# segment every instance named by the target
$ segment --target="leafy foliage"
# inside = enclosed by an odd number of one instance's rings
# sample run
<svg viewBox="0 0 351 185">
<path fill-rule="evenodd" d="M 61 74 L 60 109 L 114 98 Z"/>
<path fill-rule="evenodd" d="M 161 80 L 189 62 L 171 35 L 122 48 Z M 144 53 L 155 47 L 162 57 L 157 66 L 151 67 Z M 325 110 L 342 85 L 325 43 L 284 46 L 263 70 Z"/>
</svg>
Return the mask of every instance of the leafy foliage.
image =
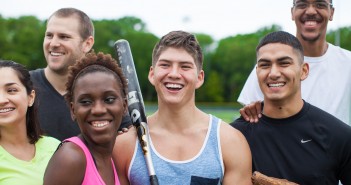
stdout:
<svg viewBox="0 0 351 185">
<path fill-rule="evenodd" d="M 253 33 L 235 35 L 216 41 L 209 35 L 202 33 L 195 33 L 196 36 L 203 50 L 204 58 L 203 70 L 205 71 L 205 82 L 203 86 L 196 91 L 196 101 L 207 102 L 235 102 L 249 74 L 255 65 L 256 55 L 255 49 L 258 42 L 263 36 L 270 32 L 282 29 L 277 24 L 272 26 L 264 27 Z M 107 20 L 94 20 L 95 32 L 95 41 L 94 50 L 109 53 L 115 57 L 114 44 L 118 39 L 124 39 L 129 41 L 131 47 L 140 85 L 144 96 L 144 100 L 149 102 L 157 100 L 156 92 L 149 82 L 147 76 L 151 64 L 153 48 L 159 38 L 155 35 L 149 32 L 146 25 L 141 19 L 132 16 L 128 16 L 119 19 Z M 46 63 L 42 48 L 44 35 L 46 26 L 46 22 L 40 20 L 33 16 L 24 16 L 17 18 L 3 18 L 0 14 L 0 58 L 4 59 L 13 60 L 23 64 L 29 69 L 33 69 L 45 67 Z M 334 43 L 339 42 L 341 47 L 346 49 L 351 50 L 351 26 L 329 31 L 327 37 L 328 42 Z"/>
</svg>

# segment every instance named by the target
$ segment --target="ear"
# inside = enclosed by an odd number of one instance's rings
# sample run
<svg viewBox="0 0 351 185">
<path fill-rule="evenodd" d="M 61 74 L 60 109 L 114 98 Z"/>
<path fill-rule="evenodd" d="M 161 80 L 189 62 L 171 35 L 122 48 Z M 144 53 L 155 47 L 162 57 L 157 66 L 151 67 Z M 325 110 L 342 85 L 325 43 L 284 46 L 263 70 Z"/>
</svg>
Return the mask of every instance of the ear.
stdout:
<svg viewBox="0 0 351 185">
<path fill-rule="evenodd" d="M 203 70 L 200 70 L 199 74 L 198 72 L 198 80 L 196 84 L 196 89 L 200 88 L 203 84 L 204 82 L 205 74 Z"/>
<path fill-rule="evenodd" d="M 70 101 L 70 107 L 71 119 L 74 121 L 76 121 L 75 112 L 74 106 L 72 101 L 71 103 Z"/>
<path fill-rule="evenodd" d="M 154 86 L 154 70 L 152 65 L 149 70 L 148 79 L 150 83 Z"/>
<path fill-rule="evenodd" d="M 84 53 L 88 53 L 92 48 L 94 44 L 94 40 L 93 36 L 89 36 L 83 43 L 83 48 L 82 48 Z"/>
<path fill-rule="evenodd" d="M 300 80 L 302 81 L 306 79 L 308 77 L 309 71 L 309 64 L 305 62 L 302 64 L 302 71 Z"/>
<path fill-rule="evenodd" d="M 329 18 L 329 21 L 332 21 L 333 20 L 334 10 L 336 8 L 332 7 L 331 10 Z"/>
<path fill-rule="evenodd" d="M 34 90 L 32 90 L 30 94 L 28 96 L 28 107 L 29 107 L 33 106 L 35 99 L 36 94 Z"/>
</svg>

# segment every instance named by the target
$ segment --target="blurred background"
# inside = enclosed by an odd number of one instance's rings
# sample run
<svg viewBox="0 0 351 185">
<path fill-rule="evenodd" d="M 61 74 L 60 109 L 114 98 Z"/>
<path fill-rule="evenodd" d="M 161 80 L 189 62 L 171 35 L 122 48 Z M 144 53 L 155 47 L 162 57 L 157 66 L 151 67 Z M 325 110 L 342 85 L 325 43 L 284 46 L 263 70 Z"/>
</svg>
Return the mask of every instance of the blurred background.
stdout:
<svg viewBox="0 0 351 185">
<path fill-rule="evenodd" d="M 95 41 L 94 50 L 109 53 L 115 57 L 113 43 L 119 39 L 126 39 L 130 43 L 139 81 L 148 113 L 155 111 L 157 98 L 154 89 L 148 81 L 147 76 L 151 62 L 152 50 L 155 44 L 162 35 L 174 30 L 182 30 L 194 33 L 199 41 L 204 51 L 205 84 L 197 91 L 196 100 L 201 109 L 218 116 L 229 122 L 238 116 L 237 110 L 241 107 L 236 100 L 248 76 L 255 64 L 255 48 L 260 38 L 272 31 L 282 30 L 295 34 L 295 26 L 292 20 L 290 11 L 294 0 L 264 0 L 241 1 L 225 0 L 208 1 L 192 0 L 150 0 L 146 1 L 136 0 L 123 1 L 119 0 L 62 0 L 58 1 L 48 0 L 36 0 L 32 1 L 20 0 L 2 1 L 0 8 L 0 58 L 16 61 L 25 65 L 30 69 L 41 68 L 47 66 L 43 53 L 42 44 L 44 36 L 46 20 L 57 9 L 65 7 L 74 7 L 83 11 L 92 18 L 95 28 Z M 334 20 L 329 23 L 327 41 L 351 51 L 351 1 L 333 0 L 335 9 Z"/>
</svg>

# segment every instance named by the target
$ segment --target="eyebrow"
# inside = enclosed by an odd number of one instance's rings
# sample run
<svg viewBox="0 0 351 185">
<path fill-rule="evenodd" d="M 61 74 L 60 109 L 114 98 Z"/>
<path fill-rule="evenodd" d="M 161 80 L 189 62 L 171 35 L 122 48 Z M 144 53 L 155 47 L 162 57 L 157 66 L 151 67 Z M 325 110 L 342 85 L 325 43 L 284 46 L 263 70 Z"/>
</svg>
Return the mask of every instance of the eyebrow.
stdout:
<svg viewBox="0 0 351 185">
<path fill-rule="evenodd" d="M 14 82 L 9 82 L 11 83 L 6 83 L 5 85 L 6 87 L 14 85 L 18 85 L 16 86 L 20 85 Z"/>
<path fill-rule="evenodd" d="M 179 61 L 179 63 L 184 64 L 190 64 L 194 65 L 196 64 L 190 61 Z M 159 62 L 173 63 L 172 62 L 171 60 L 163 59 L 159 59 L 158 63 Z"/>
<path fill-rule="evenodd" d="M 288 56 L 283 56 L 285 57 L 281 57 L 277 59 L 278 62 L 286 60 L 292 60 L 292 58 Z M 257 63 L 262 62 L 270 62 L 273 60 L 262 58 L 258 60 Z"/>
</svg>

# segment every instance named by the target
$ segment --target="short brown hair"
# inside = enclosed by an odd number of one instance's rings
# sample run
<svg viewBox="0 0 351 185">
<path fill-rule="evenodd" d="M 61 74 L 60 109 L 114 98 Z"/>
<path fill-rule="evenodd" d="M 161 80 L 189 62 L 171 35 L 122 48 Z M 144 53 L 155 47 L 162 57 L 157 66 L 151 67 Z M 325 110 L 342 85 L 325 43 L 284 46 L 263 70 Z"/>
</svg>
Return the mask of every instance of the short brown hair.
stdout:
<svg viewBox="0 0 351 185">
<path fill-rule="evenodd" d="M 87 14 L 80 10 L 73 8 L 61 8 L 53 13 L 49 18 L 47 22 L 49 22 L 52 17 L 54 16 L 58 17 L 65 18 L 72 16 L 77 16 L 78 19 L 80 24 L 79 25 L 80 28 L 79 33 L 82 39 L 85 40 L 90 36 L 94 37 L 94 26 L 92 22 L 92 21 Z"/>
<path fill-rule="evenodd" d="M 164 50 L 170 47 L 178 48 L 182 48 L 186 50 L 194 59 L 195 63 L 197 66 L 199 70 L 201 70 L 203 65 L 203 56 L 201 48 L 195 36 L 194 35 L 187 32 L 181 31 L 173 31 L 163 36 L 160 40 L 155 46 L 153 50 L 152 63 L 153 67 L 155 65 L 159 57 Z"/>
</svg>

